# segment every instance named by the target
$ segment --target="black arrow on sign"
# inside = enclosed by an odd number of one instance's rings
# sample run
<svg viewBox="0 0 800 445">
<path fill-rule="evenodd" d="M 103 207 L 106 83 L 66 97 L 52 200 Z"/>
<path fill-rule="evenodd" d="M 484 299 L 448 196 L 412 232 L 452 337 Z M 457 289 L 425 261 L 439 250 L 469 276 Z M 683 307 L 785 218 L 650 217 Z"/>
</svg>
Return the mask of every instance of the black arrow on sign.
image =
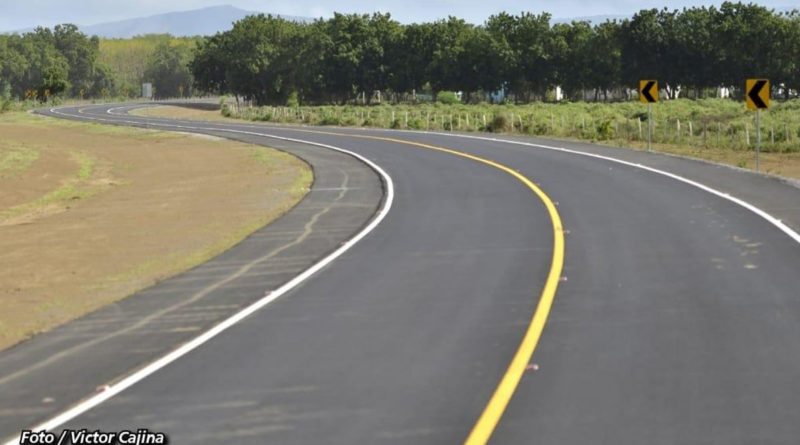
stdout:
<svg viewBox="0 0 800 445">
<path fill-rule="evenodd" d="M 656 82 L 651 80 L 646 84 L 642 91 L 642 93 L 647 101 L 650 103 L 652 103 L 656 102 L 656 99 L 652 96 L 650 92 L 653 87 L 654 87 L 655 83 Z"/>
<path fill-rule="evenodd" d="M 757 80 L 753 86 L 748 93 L 748 96 L 753 103 L 755 104 L 756 108 L 762 109 L 766 109 L 767 105 L 763 101 L 759 95 L 761 91 L 768 81 L 765 80 Z"/>
</svg>

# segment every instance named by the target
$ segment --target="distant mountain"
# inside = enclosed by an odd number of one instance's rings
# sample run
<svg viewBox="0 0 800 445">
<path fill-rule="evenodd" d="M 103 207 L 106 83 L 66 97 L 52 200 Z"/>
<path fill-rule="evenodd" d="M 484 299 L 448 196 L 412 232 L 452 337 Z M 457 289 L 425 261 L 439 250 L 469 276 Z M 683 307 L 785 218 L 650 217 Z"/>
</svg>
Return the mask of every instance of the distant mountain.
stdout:
<svg viewBox="0 0 800 445">
<path fill-rule="evenodd" d="M 169 33 L 175 36 L 187 36 L 210 35 L 231 29 L 233 23 L 249 15 L 260 14 L 260 12 L 243 10 L 229 5 L 222 5 L 193 10 L 173 12 L 150 16 L 85 26 L 78 26 L 86 35 L 96 35 L 106 38 L 129 38 L 136 35 Z M 287 16 L 274 14 L 287 20 L 304 22 L 313 20 L 305 17 Z M 32 29 L 16 31 L 20 33 L 31 31 Z"/>
</svg>

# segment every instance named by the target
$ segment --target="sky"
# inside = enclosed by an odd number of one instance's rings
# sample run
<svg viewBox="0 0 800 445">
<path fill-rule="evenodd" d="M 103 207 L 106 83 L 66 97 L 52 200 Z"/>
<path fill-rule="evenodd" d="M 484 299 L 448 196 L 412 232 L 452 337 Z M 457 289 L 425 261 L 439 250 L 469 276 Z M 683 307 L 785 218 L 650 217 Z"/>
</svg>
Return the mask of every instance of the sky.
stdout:
<svg viewBox="0 0 800 445">
<path fill-rule="evenodd" d="M 473 23 L 482 23 L 488 16 L 503 11 L 518 13 L 522 11 L 549 12 L 556 18 L 580 17 L 598 15 L 631 15 L 640 9 L 668 7 L 673 10 L 681 7 L 719 5 L 720 1 L 674 0 L 553 0 L 549 1 L 533 0 L 372 0 L 339 0 L 335 2 L 319 0 L 92 0 L 0 0 L 0 31 L 28 28 L 35 26 L 52 26 L 59 23 L 74 23 L 80 25 L 89 25 L 174 11 L 194 9 L 223 4 L 229 4 L 243 9 L 261 12 L 317 18 L 331 16 L 333 12 L 357 13 L 388 12 L 396 19 L 404 23 L 429 21 L 453 15 Z M 792 4 L 797 0 L 758 0 L 754 2 L 772 8 L 785 7 Z"/>
</svg>

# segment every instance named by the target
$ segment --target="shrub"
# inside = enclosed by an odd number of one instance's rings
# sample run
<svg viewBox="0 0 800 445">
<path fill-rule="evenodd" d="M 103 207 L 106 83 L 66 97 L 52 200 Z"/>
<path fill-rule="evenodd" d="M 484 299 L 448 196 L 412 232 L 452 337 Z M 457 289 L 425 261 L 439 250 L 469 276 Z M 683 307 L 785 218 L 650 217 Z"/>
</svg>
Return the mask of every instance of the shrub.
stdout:
<svg viewBox="0 0 800 445">
<path fill-rule="evenodd" d="M 251 117 L 251 120 L 256 121 L 268 121 L 272 120 L 273 117 L 271 113 L 267 112 L 262 112 L 264 113 L 259 113 Z"/>
<path fill-rule="evenodd" d="M 450 91 L 442 91 L 437 94 L 437 102 L 444 104 L 449 105 L 455 104 L 460 102 L 457 93 Z"/>
<path fill-rule="evenodd" d="M 299 107 L 298 93 L 296 91 L 292 91 L 288 97 L 287 99 L 286 106 L 289 107 L 295 108 Z"/>
<path fill-rule="evenodd" d="M 340 125 L 347 126 L 356 126 L 358 123 L 355 117 L 349 116 L 342 119 Z"/>
<path fill-rule="evenodd" d="M 333 115 L 326 115 L 322 117 L 318 123 L 320 125 L 330 125 L 334 126 L 342 124 L 341 123 L 341 121 L 337 116 Z"/>
<path fill-rule="evenodd" d="M 532 133 L 536 135 L 544 135 L 548 134 L 549 129 L 547 124 L 542 121 L 537 122 L 531 129 L 526 128 L 527 131 Z"/>
<path fill-rule="evenodd" d="M 423 130 L 425 129 L 425 125 L 423 121 L 418 119 L 410 119 L 408 122 L 408 128 L 411 129 L 419 130 Z"/>
<path fill-rule="evenodd" d="M 500 114 L 496 114 L 488 125 L 487 131 L 492 132 L 504 132 L 512 130 L 511 118 L 507 114 L 503 113 L 498 113 Z"/>
<path fill-rule="evenodd" d="M 609 120 L 603 120 L 596 125 L 596 135 L 598 140 L 608 140 L 613 139 L 615 135 L 614 130 L 612 126 L 612 122 Z"/>
</svg>

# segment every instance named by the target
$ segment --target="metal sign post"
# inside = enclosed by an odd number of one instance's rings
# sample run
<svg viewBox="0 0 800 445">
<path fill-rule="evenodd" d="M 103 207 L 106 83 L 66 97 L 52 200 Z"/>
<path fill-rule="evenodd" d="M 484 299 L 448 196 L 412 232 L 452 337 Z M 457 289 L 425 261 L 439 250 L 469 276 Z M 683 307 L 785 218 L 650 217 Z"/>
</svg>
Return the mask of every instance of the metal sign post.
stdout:
<svg viewBox="0 0 800 445">
<path fill-rule="evenodd" d="M 760 171 L 760 163 L 759 158 L 761 141 L 760 120 L 760 113 L 761 113 L 760 109 L 756 109 L 756 130 L 757 134 L 756 155 L 756 172 Z"/>
<path fill-rule="evenodd" d="M 652 134 L 652 104 L 648 102 L 648 139 L 647 150 L 650 151 L 652 150 L 651 146 Z"/>
</svg>

